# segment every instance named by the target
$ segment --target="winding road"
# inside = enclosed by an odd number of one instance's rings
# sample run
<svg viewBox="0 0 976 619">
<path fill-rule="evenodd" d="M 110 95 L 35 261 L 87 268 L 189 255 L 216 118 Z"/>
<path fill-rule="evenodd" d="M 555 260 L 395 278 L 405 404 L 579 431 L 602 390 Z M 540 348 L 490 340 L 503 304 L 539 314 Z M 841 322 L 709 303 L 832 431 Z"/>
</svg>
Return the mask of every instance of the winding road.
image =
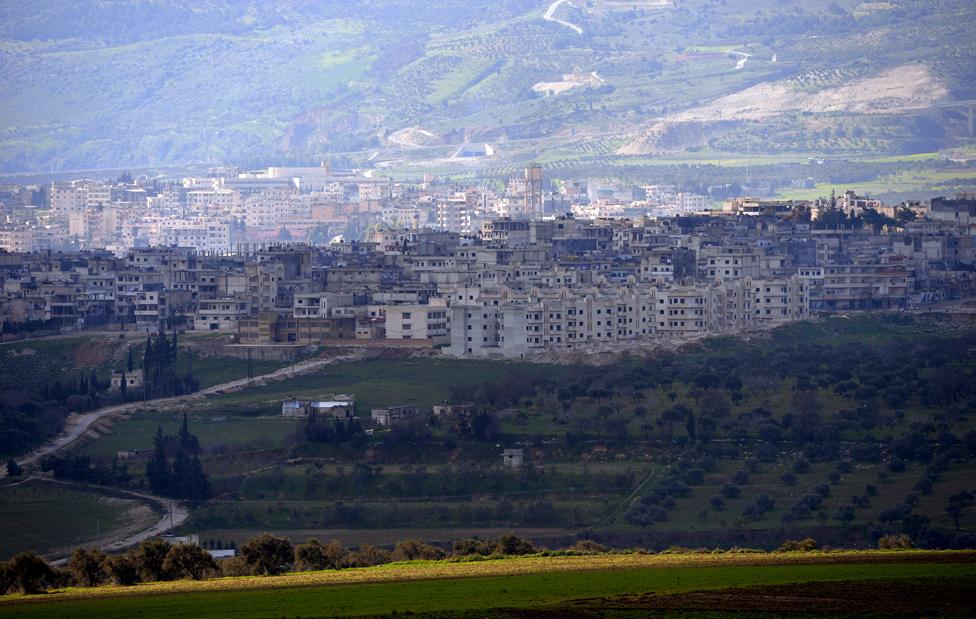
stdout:
<svg viewBox="0 0 976 619">
<path fill-rule="evenodd" d="M 554 22 L 574 30 L 577 34 L 582 35 L 583 31 L 581 27 L 553 16 L 561 4 L 566 3 L 575 7 L 570 0 L 555 0 L 548 8 L 543 17 L 544 20 Z"/>
<path fill-rule="evenodd" d="M 215 385 L 187 395 L 128 403 L 105 407 L 83 414 L 72 413 L 66 421 L 64 431 L 44 445 L 17 460 L 18 464 L 24 467 L 37 464 L 41 459 L 73 445 L 98 421 L 125 413 L 132 412 L 151 406 L 158 409 L 178 404 L 199 400 L 207 396 L 236 391 L 248 387 L 261 385 L 314 371 L 326 366 L 341 362 L 354 360 L 362 356 L 362 351 L 354 350 L 349 353 L 335 357 L 313 359 L 297 363 L 251 379 L 243 378 Z M 106 551 L 118 551 L 133 546 L 146 539 L 160 535 L 183 523 L 188 516 L 189 510 L 183 505 L 168 498 L 145 493 L 53 479 L 46 477 L 26 477 L 24 481 L 36 479 L 68 486 L 105 491 L 150 503 L 163 512 L 160 520 L 147 529 L 109 541 L 100 547 Z M 0 468 L 0 478 L 6 477 L 6 468 Z"/>
</svg>

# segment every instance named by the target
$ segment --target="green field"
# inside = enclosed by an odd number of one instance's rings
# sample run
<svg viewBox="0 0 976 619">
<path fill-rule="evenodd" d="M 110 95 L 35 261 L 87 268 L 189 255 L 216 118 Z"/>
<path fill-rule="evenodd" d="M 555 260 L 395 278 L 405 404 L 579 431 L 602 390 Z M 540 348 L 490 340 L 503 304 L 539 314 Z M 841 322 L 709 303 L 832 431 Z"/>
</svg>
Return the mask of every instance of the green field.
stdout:
<svg viewBox="0 0 976 619">
<path fill-rule="evenodd" d="M 148 526 L 156 520 L 153 511 L 141 502 L 128 499 L 111 498 L 101 494 L 42 482 L 26 482 L 12 486 L 8 484 L 0 488 L 0 557 L 6 558 L 20 551 L 29 550 L 44 553 L 95 543 L 99 538 L 103 541 L 117 531 Z"/>
<path fill-rule="evenodd" d="M 321 371 L 233 393 L 208 398 L 199 408 L 203 410 L 230 412 L 243 409 L 268 414 L 280 413 L 282 400 L 292 397 L 319 397 L 337 393 L 356 395 L 356 407 L 359 414 L 367 416 L 372 408 L 400 405 L 415 405 L 428 408 L 432 405 L 450 398 L 453 389 L 475 388 L 487 381 L 501 381 L 512 376 L 522 376 L 539 379 L 568 374 L 569 369 L 525 363 L 437 359 L 404 359 L 367 361 L 330 366 Z"/>
<path fill-rule="evenodd" d="M 371 616 L 408 613 L 483 612 L 493 609 L 530 609 L 555 611 L 575 600 L 594 608 L 622 600 L 616 596 L 655 595 L 802 583 L 890 583 L 894 585 L 924 578 L 929 583 L 959 580 L 972 586 L 976 577 L 971 554 L 931 555 L 908 553 L 896 556 L 880 554 L 805 556 L 731 555 L 676 556 L 623 555 L 588 557 L 523 558 L 471 563 L 420 562 L 354 570 L 288 575 L 269 579 L 241 578 L 192 583 L 160 583 L 120 589 L 69 590 L 61 594 L 0 601 L 0 617 L 96 616 L 101 617 L 162 617 Z M 939 593 L 936 586 L 928 603 L 938 603 Z"/>
</svg>

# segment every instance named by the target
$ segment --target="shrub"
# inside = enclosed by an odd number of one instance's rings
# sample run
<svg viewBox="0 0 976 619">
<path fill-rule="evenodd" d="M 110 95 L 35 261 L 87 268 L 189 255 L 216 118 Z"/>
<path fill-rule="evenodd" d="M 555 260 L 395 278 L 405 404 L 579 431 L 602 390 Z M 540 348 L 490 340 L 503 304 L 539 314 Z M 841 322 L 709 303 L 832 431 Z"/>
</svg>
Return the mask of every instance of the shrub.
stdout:
<svg viewBox="0 0 976 619">
<path fill-rule="evenodd" d="M 808 461 L 802 458 L 798 458 L 794 463 L 792 468 L 795 473 L 803 474 L 809 471 L 811 467 Z"/>
<path fill-rule="evenodd" d="M 32 552 L 24 552 L 16 555 L 7 562 L 8 577 L 10 584 L 7 589 L 12 587 L 26 594 L 40 593 L 51 587 L 57 579 L 57 575 L 43 559 Z"/>
<path fill-rule="evenodd" d="M 806 538 L 799 541 L 790 540 L 783 543 L 776 552 L 809 552 L 816 551 L 819 547 L 816 541 L 811 538 Z"/>
<path fill-rule="evenodd" d="M 734 499 L 740 497 L 741 491 L 738 486 L 730 483 L 726 483 L 721 489 L 721 493 L 725 498 L 730 499 Z"/>
<path fill-rule="evenodd" d="M 241 546 L 240 551 L 241 556 L 247 564 L 253 567 L 258 574 L 273 575 L 279 574 L 288 570 L 294 562 L 294 550 L 290 541 L 286 538 L 275 536 L 267 532 L 250 539 Z"/>
<path fill-rule="evenodd" d="M 106 556 L 99 548 L 86 549 L 78 546 L 73 551 L 68 563 L 68 567 L 76 583 L 84 587 L 94 587 L 106 580 L 108 576 L 104 568 Z"/>
<path fill-rule="evenodd" d="M 385 564 L 392 562 L 392 555 L 389 551 L 367 544 L 363 544 L 358 551 L 352 553 L 348 556 L 347 563 L 350 567 L 368 567 Z"/>
<path fill-rule="evenodd" d="M 295 552 L 296 569 L 304 571 L 331 569 L 342 569 L 347 558 L 348 553 L 339 541 L 334 539 L 323 546 L 317 539 L 313 539 L 296 547 Z"/>
<path fill-rule="evenodd" d="M 898 535 L 890 535 L 882 536 L 878 541 L 878 548 L 884 550 L 897 550 L 910 549 L 914 548 L 914 544 L 909 536 L 904 534 Z"/>
<path fill-rule="evenodd" d="M 610 549 L 592 540 L 583 539 L 585 540 L 578 540 L 570 549 L 574 551 L 584 553 L 605 553 Z"/>
<path fill-rule="evenodd" d="M 791 472 L 786 472 L 781 476 L 781 480 L 785 485 L 791 486 L 795 484 L 797 480 L 797 478 L 795 474 Z"/>
<path fill-rule="evenodd" d="M 201 580 L 211 571 L 216 572 L 219 568 L 211 555 L 195 544 L 178 544 L 171 546 L 163 563 L 163 569 L 166 574 L 176 578 L 187 578 L 195 580 Z"/>
<path fill-rule="evenodd" d="M 394 560 L 401 561 L 424 560 L 438 560 L 444 558 L 445 554 L 441 549 L 417 540 L 405 540 L 396 544 L 393 553 Z"/>
<path fill-rule="evenodd" d="M 169 577 L 163 566 L 171 547 L 169 543 L 159 539 L 151 539 L 141 542 L 133 555 L 138 567 L 139 578 L 145 582 L 154 582 L 168 579 Z"/>
<path fill-rule="evenodd" d="M 504 555 L 521 555 L 536 553 L 536 548 L 531 541 L 517 536 L 512 533 L 508 533 L 500 536 L 496 548 L 496 553 Z"/>
<path fill-rule="evenodd" d="M 222 560 L 219 566 L 221 575 L 230 577 L 243 576 L 249 576 L 254 575 L 253 568 L 244 561 L 242 557 L 230 557 Z"/>
<path fill-rule="evenodd" d="M 110 579 L 116 584 L 123 586 L 130 586 L 139 583 L 139 565 L 137 560 L 130 554 L 116 555 L 106 557 L 104 564 L 104 569 Z"/>
<path fill-rule="evenodd" d="M 470 539 L 456 540 L 452 545 L 452 554 L 456 556 L 469 556 L 473 555 L 490 556 L 494 551 L 496 546 L 496 542 L 488 540 L 480 540 L 472 538 Z"/>
</svg>

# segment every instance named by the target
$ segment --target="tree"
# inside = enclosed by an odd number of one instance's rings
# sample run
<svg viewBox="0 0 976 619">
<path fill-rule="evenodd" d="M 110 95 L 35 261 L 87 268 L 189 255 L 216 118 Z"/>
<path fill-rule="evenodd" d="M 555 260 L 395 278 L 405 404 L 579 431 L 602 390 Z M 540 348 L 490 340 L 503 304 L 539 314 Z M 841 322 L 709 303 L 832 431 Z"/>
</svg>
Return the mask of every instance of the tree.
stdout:
<svg viewBox="0 0 976 619">
<path fill-rule="evenodd" d="M 392 555 L 389 551 L 367 544 L 363 544 L 358 551 L 350 554 L 347 561 L 348 565 L 352 567 L 368 567 L 390 563 L 392 560 Z"/>
<path fill-rule="evenodd" d="M 140 579 L 146 582 L 154 582 L 168 579 L 169 576 L 164 568 L 165 561 L 171 547 L 169 543 L 157 538 L 142 541 L 134 553 Z"/>
<path fill-rule="evenodd" d="M 533 543 L 529 540 L 522 538 L 511 533 L 507 533 L 500 536 L 496 548 L 496 552 L 505 555 L 522 555 L 535 553 L 536 549 Z"/>
<path fill-rule="evenodd" d="M 169 495 L 172 484 L 172 473 L 169 462 L 166 455 L 166 441 L 161 426 L 158 426 L 153 440 L 154 450 L 153 456 L 147 464 L 146 475 L 153 493 L 163 495 Z"/>
<path fill-rule="evenodd" d="M 298 545 L 295 549 L 295 566 L 297 570 L 304 571 L 332 569 L 342 569 L 348 553 L 339 541 L 334 539 L 324 545 L 316 539 L 312 539 L 304 544 Z"/>
<path fill-rule="evenodd" d="M 77 583 L 85 587 L 96 587 L 109 577 L 104 568 L 106 556 L 99 548 L 88 548 L 76 547 L 69 560 L 68 567 Z"/>
<path fill-rule="evenodd" d="M 429 560 L 439 560 L 445 557 L 444 551 L 436 547 L 417 540 L 405 540 L 396 544 L 393 553 L 394 559 L 398 561 Z"/>
<path fill-rule="evenodd" d="M 194 544 L 187 544 L 181 543 L 170 547 L 163 564 L 163 571 L 175 578 L 199 580 L 205 577 L 208 571 L 217 571 L 218 567 L 212 556 L 206 551 Z"/>
<path fill-rule="evenodd" d="M 15 460 L 11 458 L 6 462 L 7 474 L 10 477 L 20 477 L 23 473 L 22 469 Z"/>
<path fill-rule="evenodd" d="M 34 594 L 44 591 L 52 586 L 56 578 L 56 574 L 44 560 L 32 552 L 22 552 L 11 558 L 8 562 L 9 577 L 13 587 L 25 594 Z"/>
<path fill-rule="evenodd" d="M 123 586 L 130 586 L 136 584 L 140 581 L 139 574 L 139 564 L 136 558 L 130 554 L 108 556 L 105 561 L 104 566 L 105 571 L 114 583 Z"/>
<path fill-rule="evenodd" d="M 242 558 L 259 573 L 274 575 L 287 571 L 292 565 L 295 559 L 294 550 L 290 541 L 286 538 L 274 536 L 269 533 L 264 533 L 256 537 L 250 539 L 241 546 L 240 550 Z"/>
</svg>

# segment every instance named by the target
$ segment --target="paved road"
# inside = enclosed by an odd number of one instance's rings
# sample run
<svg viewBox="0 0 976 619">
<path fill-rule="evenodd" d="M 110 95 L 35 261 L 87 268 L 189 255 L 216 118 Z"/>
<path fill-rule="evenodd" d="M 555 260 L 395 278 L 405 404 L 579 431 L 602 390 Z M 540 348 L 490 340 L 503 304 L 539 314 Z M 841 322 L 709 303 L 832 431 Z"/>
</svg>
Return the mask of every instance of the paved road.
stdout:
<svg viewBox="0 0 976 619">
<path fill-rule="evenodd" d="M 121 551 L 134 546 L 144 540 L 160 535 L 184 522 L 188 516 L 189 511 L 186 507 L 170 499 L 150 494 L 115 488 L 54 479 L 46 477 L 27 477 L 13 485 L 31 481 L 38 481 L 87 490 L 100 490 L 111 496 L 137 500 L 149 503 L 162 512 L 160 520 L 147 529 L 128 535 L 124 535 L 108 533 L 104 536 L 105 542 L 100 545 L 101 549 L 107 552 Z M 56 566 L 66 562 L 67 556 L 61 553 L 57 553 L 49 557 Z"/>
<path fill-rule="evenodd" d="M 69 415 L 62 433 L 45 444 L 17 460 L 21 466 L 35 464 L 43 458 L 71 445 L 86 433 L 99 420 L 142 409 L 151 406 L 157 409 L 202 399 L 209 395 L 238 391 L 249 386 L 256 386 L 310 372 L 338 362 L 354 360 L 360 353 L 355 351 L 339 357 L 313 359 L 288 366 L 267 374 L 256 377 L 252 380 L 245 378 L 215 385 L 191 394 L 109 406 L 85 413 L 74 413 Z M 0 470 L 0 477 L 6 475 L 5 470 Z"/>
<path fill-rule="evenodd" d="M 195 393 L 182 396 L 130 403 L 106 407 L 82 414 L 73 414 L 67 419 L 64 432 L 46 444 L 17 460 L 21 466 L 34 464 L 44 457 L 55 453 L 71 445 L 87 432 L 94 423 L 102 419 L 143 408 L 148 405 L 159 408 L 201 399 L 209 395 L 236 391 L 249 386 L 256 386 L 310 372 L 335 363 L 354 360 L 362 355 L 362 351 L 352 351 L 339 357 L 314 359 L 291 365 L 253 379 L 240 379 L 212 386 Z M 163 511 L 162 518 L 152 526 L 141 531 L 102 544 L 101 548 L 106 551 L 119 551 L 137 544 L 143 540 L 160 535 L 183 523 L 188 516 L 189 510 L 183 505 L 168 498 L 137 492 L 39 477 L 43 481 L 82 488 L 101 489 L 151 503 Z M 6 468 L 0 468 L 0 478 L 6 477 Z M 64 563 L 63 558 L 55 563 Z"/>
</svg>

